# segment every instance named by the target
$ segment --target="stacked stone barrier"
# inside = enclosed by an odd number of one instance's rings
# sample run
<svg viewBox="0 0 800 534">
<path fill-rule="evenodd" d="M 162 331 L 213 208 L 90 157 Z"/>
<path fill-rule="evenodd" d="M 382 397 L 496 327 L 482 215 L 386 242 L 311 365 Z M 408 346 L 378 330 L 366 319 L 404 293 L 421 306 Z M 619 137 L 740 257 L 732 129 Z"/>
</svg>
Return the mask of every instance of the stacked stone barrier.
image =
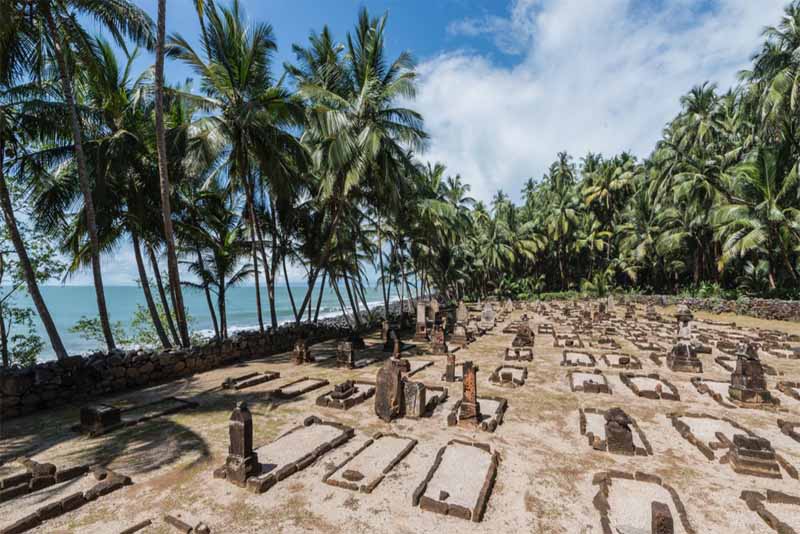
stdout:
<svg viewBox="0 0 800 534">
<path fill-rule="evenodd" d="M 68 357 L 60 360 L 44 362 L 31 367 L 0 369 L 0 423 L 11 418 L 50 408 L 56 408 L 69 403 L 83 403 L 102 396 L 161 383 L 220 367 L 242 360 L 264 357 L 291 351 L 296 340 L 302 336 L 310 344 L 348 336 L 352 330 L 340 321 L 330 321 L 317 324 L 286 325 L 263 334 L 256 332 L 241 332 L 223 341 L 215 340 L 201 346 L 184 349 L 157 350 L 153 349 L 121 350 Z M 379 322 L 366 325 L 369 329 L 378 328 Z"/>
<path fill-rule="evenodd" d="M 734 300 L 691 298 L 666 295 L 626 295 L 623 300 L 646 305 L 650 304 L 660 306 L 684 304 L 694 311 L 704 311 L 718 314 L 729 313 L 770 320 L 795 321 L 800 321 L 800 301 L 777 300 L 753 298 L 742 298 Z"/>
</svg>

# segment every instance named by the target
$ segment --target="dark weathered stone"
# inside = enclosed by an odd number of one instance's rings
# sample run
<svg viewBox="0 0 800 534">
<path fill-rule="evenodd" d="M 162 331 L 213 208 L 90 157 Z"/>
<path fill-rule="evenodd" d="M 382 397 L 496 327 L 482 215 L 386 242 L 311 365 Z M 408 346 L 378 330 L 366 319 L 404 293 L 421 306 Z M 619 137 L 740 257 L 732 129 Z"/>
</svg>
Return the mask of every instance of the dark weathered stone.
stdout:
<svg viewBox="0 0 800 534">
<path fill-rule="evenodd" d="M 768 390 L 764 375 L 764 371 L 755 346 L 743 343 L 738 346 L 736 354 L 737 360 L 736 367 L 731 376 L 731 385 L 728 390 L 731 398 L 739 402 L 760 404 L 773 402 L 771 394 Z"/>
<path fill-rule="evenodd" d="M 426 388 L 424 384 L 416 382 L 404 381 L 403 395 L 404 397 L 404 416 L 418 418 L 424 416 L 427 402 L 426 393 Z"/>
<path fill-rule="evenodd" d="M 651 504 L 651 534 L 674 534 L 674 522 L 669 507 L 665 504 L 654 500 Z"/>
<path fill-rule="evenodd" d="M 80 423 L 82 431 L 92 434 L 101 434 L 113 427 L 121 424 L 121 414 L 120 409 L 113 406 L 99 404 L 81 408 L 80 415 Z"/>
<path fill-rule="evenodd" d="M 245 402 L 240 402 L 233 411 L 229 420 L 229 435 L 230 439 L 229 452 L 225 466 L 225 478 L 237 485 L 244 487 L 248 477 L 259 474 L 260 468 L 257 455 L 253 449 L 253 431 L 252 416 Z"/>
<path fill-rule="evenodd" d="M 462 397 L 459 408 L 458 418 L 459 422 L 464 421 L 470 422 L 476 424 L 480 422 L 481 416 L 477 393 L 477 367 L 473 365 L 473 362 L 469 361 L 463 363 L 463 380 Z"/>
<path fill-rule="evenodd" d="M 375 411 L 376 415 L 383 420 L 388 422 L 397 417 L 402 416 L 404 407 L 402 371 L 410 369 L 410 365 L 408 361 L 394 358 L 389 358 L 378 371 L 376 378 Z"/>
<path fill-rule="evenodd" d="M 630 417 L 620 408 L 612 408 L 604 414 L 606 422 L 605 427 L 607 448 L 609 452 L 621 454 L 631 455 L 635 454 L 635 447 L 633 438 L 632 421 Z"/>
</svg>

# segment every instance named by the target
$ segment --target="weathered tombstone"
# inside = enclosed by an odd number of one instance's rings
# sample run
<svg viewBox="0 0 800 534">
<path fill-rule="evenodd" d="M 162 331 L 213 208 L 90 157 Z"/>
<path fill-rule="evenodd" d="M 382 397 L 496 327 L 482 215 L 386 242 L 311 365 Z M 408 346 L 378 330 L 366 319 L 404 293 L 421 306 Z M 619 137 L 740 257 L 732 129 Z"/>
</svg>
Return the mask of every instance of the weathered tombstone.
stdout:
<svg viewBox="0 0 800 534">
<path fill-rule="evenodd" d="M 416 382 L 404 381 L 403 389 L 404 403 L 404 411 L 403 415 L 407 417 L 418 418 L 424 416 L 427 402 L 426 395 L 426 388 L 424 384 Z"/>
<path fill-rule="evenodd" d="M 731 384 L 729 388 L 729 394 L 731 398 L 740 402 L 761 404 L 773 402 L 773 398 L 767 388 L 763 367 L 759 359 L 757 351 L 754 345 L 746 343 L 739 343 L 737 350 L 737 365 L 731 376 Z"/>
<path fill-rule="evenodd" d="M 635 447 L 633 437 L 633 432 L 631 427 L 632 421 L 628 415 L 620 408 L 613 408 L 605 412 L 604 416 L 606 421 L 605 427 L 607 447 L 609 452 L 630 455 L 635 455 Z"/>
<path fill-rule="evenodd" d="M 447 345 L 445 339 L 445 322 L 435 322 L 433 328 L 433 332 L 431 348 L 431 353 L 439 355 L 448 353 Z"/>
<path fill-rule="evenodd" d="M 534 345 L 534 335 L 528 324 L 524 323 L 519 326 L 516 333 L 515 337 L 512 342 L 512 347 L 530 347 Z"/>
<path fill-rule="evenodd" d="M 349 368 L 351 369 L 355 367 L 355 352 L 352 343 L 348 341 L 340 341 L 337 347 L 337 366 Z"/>
<path fill-rule="evenodd" d="M 483 308 L 481 315 L 481 319 L 477 326 L 483 331 L 489 330 L 495 326 L 496 313 L 490 303 L 486 303 Z"/>
<path fill-rule="evenodd" d="M 94 405 L 82 407 L 80 411 L 80 423 L 81 431 L 91 434 L 101 434 L 109 429 L 121 424 L 121 413 L 119 408 L 107 405 Z"/>
<path fill-rule="evenodd" d="M 244 487 L 248 477 L 260 474 L 260 465 L 256 453 L 253 449 L 253 426 L 251 414 L 245 402 L 239 402 L 231 415 L 229 422 L 229 452 L 224 468 L 224 478 L 237 485 Z"/>
<path fill-rule="evenodd" d="M 428 339 L 427 325 L 426 310 L 426 306 L 424 302 L 418 300 L 417 304 L 416 317 L 416 327 L 414 339 L 416 341 L 427 341 Z"/>
<path fill-rule="evenodd" d="M 429 312 L 429 317 L 427 318 L 431 321 L 436 321 L 440 310 L 440 305 L 437 298 L 432 298 L 430 304 L 428 308 Z"/>
<path fill-rule="evenodd" d="M 375 412 L 378 417 L 384 421 L 389 422 L 394 418 L 402 416 L 404 407 L 402 370 L 410 370 L 410 365 L 408 361 L 394 358 L 389 358 L 377 372 L 376 381 L 375 406 Z"/>
<path fill-rule="evenodd" d="M 464 421 L 479 424 L 481 417 L 479 404 L 477 394 L 477 367 L 473 365 L 473 362 L 469 361 L 463 364 L 463 390 L 458 417 L 459 422 Z"/>
<path fill-rule="evenodd" d="M 456 363 L 455 358 L 455 354 L 450 352 L 447 356 L 447 359 L 445 375 L 445 382 L 455 382 L 455 367 Z"/>
<path fill-rule="evenodd" d="M 669 507 L 665 504 L 654 500 L 651 504 L 651 534 L 674 534 L 674 528 L 673 519 Z"/>
<path fill-rule="evenodd" d="M 460 300 L 456 310 L 456 315 L 455 319 L 457 324 L 466 324 L 469 318 L 468 310 L 463 300 Z"/>
<path fill-rule="evenodd" d="M 356 389 L 353 380 L 348 380 L 344 382 L 336 385 L 335 384 L 334 389 L 331 393 L 331 398 L 338 400 L 343 400 L 348 398 L 354 394 Z"/>
<path fill-rule="evenodd" d="M 505 314 L 509 314 L 513 312 L 514 310 L 514 305 L 511 299 L 509 297 L 506 302 L 503 310 Z"/>
<path fill-rule="evenodd" d="M 741 434 L 736 434 L 733 438 L 733 445 L 730 451 L 730 463 L 733 470 L 738 473 L 769 478 L 782 478 L 777 457 L 773 448 L 768 440 L 760 437 Z"/>
<path fill-rule="evenodd" d="M 301 337 L 295 341 L 293 353 L 294 361 L 295 364 L 300 365 L 306 363 L 313 363 L 314 361 L 307 347 L 305 338 Z"/>
<path fill-rule="evenodd" d="M 464 323 L 456 323 L 453 329 L 453 331 L 450 337 L 449 342 L 456 346 L 464 347 L 468 344 L 469 340 L 469 336 L 466 327 Z"/>
<path fill-rule="evenodd" d="M 689 308 L 684 303 L 678 306 L 675 317 L 677 322 L 677 334 L 679 339 L 686 339 L 691 340 L 692 335 L 692 331 L 690 323 L 693 319 L 693 315 Z"/>
</svg>

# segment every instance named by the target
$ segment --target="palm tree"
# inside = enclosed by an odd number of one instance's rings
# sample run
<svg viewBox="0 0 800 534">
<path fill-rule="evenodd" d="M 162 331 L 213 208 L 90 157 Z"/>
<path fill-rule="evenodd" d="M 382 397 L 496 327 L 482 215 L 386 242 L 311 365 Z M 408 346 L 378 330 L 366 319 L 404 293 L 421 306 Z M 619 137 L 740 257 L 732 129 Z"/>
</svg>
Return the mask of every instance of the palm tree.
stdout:
<svg viewBox="0 0 800 534">
<path fill-rule="evenodd" d="M 172 212 L 170 200 L 171 191 L 168 168 L 164 118 L 164 69 L 166 0 L 158 0 L 158 13 L 155 70 L 155 128 L 160 190 L 161 208 L 166 249 L 168 272 L 171 293 L 174 299 L 173 306 L 182 346 L 186 347 L 190 346 L 190 341 L 181 286 L 172 221 Z"/>
<path fill-rule="evenodd" d="M 290 130 L 302 122 L 302 105 L 280 83 L 274 84 L 271 73 L 271 57 L 276 49 L 272 26 L 261 23 L 250 26 L 244 19 L 238 0 L 233 0 L 229 8 L 219 8 L 213 3 L 203 4 L 198 2 L 203 56 L 196 52 L 187 39 L 177 34 L 171 36 L 167 48 L 168 54 L 188 64 L 199 75 L 203 96 L 193 96 L 209 113 L 196 120 L 195 128 L 207 136 L 223 139 L 229 148 L 217 176 L 228 174 L 230 189 L 244 192 L 251 241 L 258 245 L 266 281 L 273 328 L 278 328 L 275 306 L 275 280 L 279 263 L 276 209 L 283 205 L 289 210 L 293 205 L 293 200 L 303 194 L 305 185 L 303 178 L 308 155 Z M 263 224 L 272 229 L 272 255 L 268 261 Z M 263 211 L 270 220 L 262 223 L 258 211 Z M 264 198 L 262 210 L 257 209 L 258 198 Z"/>
<path fill-rule="evenodd" d="M 33 0 L 25 4 L 26 15 L 39 23 L 27 25 L 24 34 L 17 37 L 33 41 L 47 50 L 55 60 L 63 97 L 67 107 L 80 188 L 84 198 L 84 210 L 90 247 L 92 271 L 101 326 L 109 350 L 116 348 L 106 306 L 100 259 L 101 246 L 98 238 L 94 205 L 91 193 L 91 181 L 87 167 L 83 144 L 82 123 L 75 96 L 73 78 L 74 56 L 85 53 L 88 40 L 84 31 L 79 25 L 76 15 L 92 18 L 101 24 L 124 47 L 123 35 L 141 44 L 152 47 L 152 22 L 145 12 L 126 0 L 108 0 L 104 2 L 88 2 L 77 0 L 63 0 L 56 3 L 49 0 Z M 30 66 L 41 66 L 37 61 Z M 31 73 L 36 77 L 40 73 Z"/>
</svg>

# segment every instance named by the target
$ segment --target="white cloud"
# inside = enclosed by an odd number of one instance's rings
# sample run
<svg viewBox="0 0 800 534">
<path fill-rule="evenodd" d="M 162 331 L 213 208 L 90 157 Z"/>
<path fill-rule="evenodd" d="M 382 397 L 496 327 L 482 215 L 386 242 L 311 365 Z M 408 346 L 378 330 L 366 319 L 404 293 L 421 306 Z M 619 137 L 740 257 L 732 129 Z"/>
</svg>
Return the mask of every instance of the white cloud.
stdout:
<svg viewBox="0 0 800 534">
<path fill-rule="evenodd" d="M 499 65 L 487 55 L 464 51 L 446 52 L 420 65 L 421 82 L 415 106 L 424 116 L 433 141 L 425 158 L 446 163 L 451 173 L 459 173 L 472 186 L 473 196 L 487 201 L 499 187 L 516 198 L 525 179 L 541 176 L 558 151 L 567 150 L 577 159 L 590 151 L 608 154 L 629 150 L 642 157 L 648 156 L 664 125 L 679 111 L 679 97 L 706 80 L 718 83 L 723 90 L 734 84 L 738 70 L 746 67 L 760 42 L 762 27 L 779 22 L 786 0 L 711 0 L 701 12 L 694 0 L 676 0 L 648 6 L 633 0 L 515 0 L 507 18 L 490 17 L 452 22 L 447 31 L 470 36 L 489 35 L 501 52 L 522 54 L 519 62 L 511 67 Z"/>
</svg>

